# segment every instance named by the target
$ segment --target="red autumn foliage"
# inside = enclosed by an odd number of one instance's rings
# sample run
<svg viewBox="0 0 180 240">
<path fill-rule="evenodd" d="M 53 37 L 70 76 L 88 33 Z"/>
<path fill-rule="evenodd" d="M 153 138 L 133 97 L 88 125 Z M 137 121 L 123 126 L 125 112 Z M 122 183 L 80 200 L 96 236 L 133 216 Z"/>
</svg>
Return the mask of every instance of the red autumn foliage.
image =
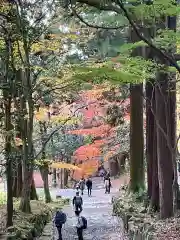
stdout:
<svg viewBox="0 0 180 240">
<path fill-rule="evenodd" d="M 101 156 L 101 149 L 97 147 L 93 146 L 90 144 L 88 145 L 82 146 L 77 149 L 74 153 L 74 158 L 77 164 L 78 163 L 82 161 L 85 161 L 90 159 L 94 159 Z"/>
<path fill-rule="evenodd" d="M 70 131 L 67 133 L 78 135 L 82 135 L 86 136 L 90 135 L 94 137 L 98 137 L 99 136 L 103 137 L 108 136 L 110 131 L 111 131 L 111 127 L 108 125 L 104 125 L 97 127 L 93 127 L 89 129 L 81 129 Z"/>
<path fill-rule="evenodd" d="M 97 171 L 100 163 L 100 159 L 105 158 L 111 155 L 111 156 L 115 154 L 120 147 L 119 145 L 110 148 L 107 155 L 103 156 L 102 150 L 109 142 L 113 142 L 116 135 L 116 127 L 113 128 L 109 125 L 105 123 L 104 119 L 109 102 L 103 98 L 102 92 L 106 89 L 98 86 L 91 90 L 81 92 L 80 95 L 81 100 L 76 103 L 79 104 L 83 104 L 87 105 L 87 107 L 78 111 L 83 115 L 82 122 L 82 128 L 77 130 L 70 131 L 67 133 L 86 136 L 90 135 L 93 137 L 100 137 L 100 140 L 96 140 L 91 144 L 83 146 L 77 149 L 74 154 L 73 158 L 75 163 L 79 163 L 78 166 L 82 168 L 83 171 L 80 173 L 79 171 L 75 171 L 72 178 L 78 179 L 83 176 L 90 175 Z M 130 101 L 127 99 L 121 103 L 121 104 L 127 113 L 125 116 L 125 119 L 129 120 L 129 113 L 128 113 Z"/>
</svg>

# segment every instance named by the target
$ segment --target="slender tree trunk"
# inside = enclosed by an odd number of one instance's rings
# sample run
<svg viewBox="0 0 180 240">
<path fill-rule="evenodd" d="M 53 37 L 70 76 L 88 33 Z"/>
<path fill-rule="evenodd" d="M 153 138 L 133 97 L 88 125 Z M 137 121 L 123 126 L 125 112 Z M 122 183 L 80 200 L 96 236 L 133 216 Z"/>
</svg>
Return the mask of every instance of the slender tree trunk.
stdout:
<svg viewBox="0 0 180 240">
<path fill-rule="evenodd" d="M 22 129 L 23 129 L 21 133 L 22 135 L 23 144 L 22 153 L 22 170 L 23 182 L 23 186 L 22 191 L 20 204 L 19 209 L 23 212 L 29 213 L 31 212 L 30 199 L 30 195 L 32 179 L 32 175 L 31 172 L 33 171 L 32 160 L 31 162 L 32 157 L 32 153 L 33 151 L 30 136 L 29 132 L 32 131 L 32 130 L 28 122 L 30 119 L 27 120 L 24 116 L 27 115 L 27 110 L 26 101 L 25 97 L 21 97 L 20 110 L 20 114 L 22 115 L 21 120 Z M 23 76 L 22 71 L 20 75 L 22 79 L 22 84 L 24 84 L 23 80 L 24 78 L 24 74 Z M 26 85 L 22 85 L 24 90 L 25 88 L 26 90 Z"/>
<path fill-rule="evenodd" d="M 36 190 L 34 179 L 32 176 L 32 182 L 31 186 L 30 199 L 33 200 L 38 200 L 38 196 Z"/>
<path fill-rule="evenodd" d="M 154 135 L 152 141 L 153 139 L 153 148 L 152 165 L 153 165 L 152 167 L 153 171 L 152 176 L 152 192 L 150 202 L 150 207 L 155 211 L 159 211 L 159 189 L 158 172 L 158 167 L 157 150 L 157 135 L 156 128 L 154 128 Z"/>
<path fill-rule="evenodd" d="M 22 212 L 29 213 L 31 212 L 30 200 L 31 184 L 32 179 L 31 177 L 31 173 L 32 169 L 29 169 L 32 167 L 29 162 L 28 155 L 28 150 L 26 144 L 24 144 L 23 149 L 24 147 L 23 154 L 24 154 L 23 159 L 22 170 L 23 168 L 23 186 L 21 198 L 20 205 L 19 207 Z"/>
<path fill-rule="evenodd" d="M 46 153 L 44 149 L 42 152 L 42 158 L 41 156 L 42 162 L 42 166 L 40 168 L 41 175 L 43 180 L 44 190 L 45 199 L 46 203 L 48 203 L 52 201 L 49 188 L 48 175 L 49 171 L 48 167 L 45 162 L 44 162 L 46 158 Z M 47 133 L 47 131 L 46 127 L 45 122 L 41 122 L 39 123 L 40 127 L 40 131 L 42 136 Z M 43 136 L 41 140 L 42 142 L 42 147 L 44 144 L 44 140 Z"/>
<path fill-rule="evenodd" d="M 57 172 L 55 168 L 54 168 L 52 172 L 52 183 L 53 187 L 57 187 Z M 55 156 L 53 148 L 54 141 L 52 136 L 51 141 L 52 155 L 53 160 L 55 161 Z"/>
<path fill-rule="evenodd" d="M 130 145 L 130 183 L 129 190 L 134 193 L 144 189 L 144 144 L 143 123 L 143 99 L 142 94 L 143 86 L 144 85 L 141 84 L 137 85 L 131 85 L 130 92 Z"/>
<path fill-rule="evenodd" d="M 53 183 L 53 187 L 57 187 L 57 176 L 56 169 L 53 169 L 53 180 L 52 178 Z"/>
<path fill-rule="evenodd" d="M 22 188 L 23 184 L 22 179 L 22 168 L 21 157 L 18 157 L 18 159 L 16 159 L 16 167 L 13 171 L 13 186 L 12 184 L 13 190 L 13 197 L 19 198 L 20 197 L 21 197 Z"/>
<path fill-rule="evenodd" d="M 158 177 L 158 173 L 157 152 L 157 136 L 156 131 L 155 112 L 156 114 L 155 107 L 155 92 L 154 81 L 149 80 L 146 84 L 146 150 L 147 168 L 147 172 L 148 192 L 148 196 L 150 200 L 150 209 L 154 209 L 152 210 L 157 211 L 159 210 L 159 192 Z"/>
<path fill-rule="evenodd" d="M 52 201 L 49 188 L 48 175 L 49 171 L 48 166 L 45 166 L 44 164 L 44 166 L 40 168 L 41 174 L 43 180 L 43 184 L 45 197 L 45 202 L 48 203 Z"/>
<path fill-rule="evenodd" d="M 68 182 L 69 172 L 67 169 L 64 169 L 64 187 L 67 187 L 68 186 Z"/>
<path fill-rule="evenodd" d="M 167 124 L 169 123 L 168 114 L 167 104 L 168 100 L 168 76 L 169 75 L 164 72 L 159 72 L 158 77 L 157 75 L 158 80 L 155 91 L 156 101 L 156 115 L 159 126 L 157 124 L 157 145 L 158 167 L 159 190 L 160 210 L 160 217 L 161 219 L 166 218 L 173 216 L 173 189 L 172 191 L 173 176 L 172 155 L 170 149 L 169 149 L 167 140 L 165 136 L 169 136 L 168 133 L 168 128 Z M 164 131 L 165 135 L 164 135 L 162 131 Z"/>
<path fill-rule="evenodd" d="M 60 186 L 62 190 L 63 187 L 63 169 L 61 169 L 60 172 Z"/>
<path fill-rule="evenodd" d="M 148 81 L 146 84 L 146 151 L 147 169 L 147 180 L 148 188 L 147 190 L 149 199 L 151 199 L 152 195 L 152 187 L 153 181 L 152 177 L 153 173 L 153 150 L 154 130 L 154 118 L 153 114 L 151 110 L 151 102 L 153 91 L 153 83 Z"/>
<path fill-rule="evenodd" d="M 13 196 L 12 185 L 13 181 L 12 176 L 12 166 L 13 156 L 11 155 L 12 151 L 11 142 L 11 135 L 9 134 L 6 135 L 5 146 L 6 164 L 6 169 L 7 187 L 7 221 L 6 223 L 7 227 L 12 226 L 13 224 Z M 11 100 L 10 96 L 9 98 L 5 95 L 4 94 L 5 102 L 5 128 L 6 132 L 8 132 L 12 130 L 11 119 Z"/>
</svg>

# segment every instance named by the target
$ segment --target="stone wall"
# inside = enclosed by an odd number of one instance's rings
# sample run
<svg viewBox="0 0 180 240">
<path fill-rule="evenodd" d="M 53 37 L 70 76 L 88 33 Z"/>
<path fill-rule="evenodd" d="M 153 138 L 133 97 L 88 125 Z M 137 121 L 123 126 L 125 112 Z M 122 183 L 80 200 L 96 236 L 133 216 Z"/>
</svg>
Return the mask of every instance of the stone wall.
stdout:
<svg viewBox="0 0 180 240">
<path fill-rule="evenodd" d="M 6 229 L 6 233 L 2 236 L 0 236 L 2 240 L 24 240 L 29 239 L 27 240 L 32 240 L 41 235 L 46 224 L 51 221 L 54 214 L 57 210 L 58 209 L 62 208 L 63 205 L 68 204 L 69 200 L 70 199 L 65 199 L 64 201 L 63 199 L 55 203 L 46 204 L 40 201 L 32 201 L 31 203 L 32 213 L 30 214 L 24 214 L 18 210 L 14 209 L 14 226 L 10 227 Z"/>
</svg>

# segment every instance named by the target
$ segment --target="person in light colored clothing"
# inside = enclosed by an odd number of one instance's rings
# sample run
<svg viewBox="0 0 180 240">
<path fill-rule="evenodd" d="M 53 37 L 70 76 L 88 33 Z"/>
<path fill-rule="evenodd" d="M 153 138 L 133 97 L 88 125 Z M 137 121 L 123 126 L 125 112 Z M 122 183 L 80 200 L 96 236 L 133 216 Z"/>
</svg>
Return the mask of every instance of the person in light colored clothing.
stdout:
<svg viewBox="0 0 180 240">
<path fill-rule="evenodd" d="M 76 226 L 78 238 L 78 240 L 83 240 L 83 220 L 81 216 L 80 215 L 79 211 L 76 211 L 75 213 L 77 218 L 77 222 Z"/>
<path fill-rule="evenodd" d="M 79 182 L 79 187 L 81 191 L 81 194 L 82 196 L 85 188 L 85 180 L 86 179 L 82 178 L 81 179 Z"/>
</svg>

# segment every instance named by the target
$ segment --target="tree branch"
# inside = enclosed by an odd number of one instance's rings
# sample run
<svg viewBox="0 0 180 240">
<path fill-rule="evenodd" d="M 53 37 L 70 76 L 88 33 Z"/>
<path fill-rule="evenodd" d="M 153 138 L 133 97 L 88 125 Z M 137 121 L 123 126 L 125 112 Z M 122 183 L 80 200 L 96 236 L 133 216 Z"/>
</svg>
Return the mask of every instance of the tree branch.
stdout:
<svg viewBox="0 0 180 240">
<path fill-rule="evenodd" d="M 100 10 L 107 11 L 113 11 L 117 13 L 121 13 L 121 9 L 116 5 L 116 1 L 112 1 L 112 4 L 104 4 L 103 6 L 102 1 L 96 0 L 79 0 L 76 2 L 78 2 L 94 7 Z"/>
<path fill-rule="evenodd" d="M 83 106 L 78 108 L 74 111 L 73 115 L 67 118 L 63 123 L 64 124 L 62 124 L 50 133 L 46 140 L 45 139 L 44 144 L 39 152 L 35 155 L 34 159 L 37 159 L 39 156 L 44 150 L 47 144 L 50 140 L 54 134 L 62 128 L 62 125 L 66 124 L 69 120 L 71 120 L 72 117 L 76 115 L 74 114 L 79 110 L 88 106 L 86 105 Z"/>
<path fill-rule="evenodd" d="M 127 10 L 124 6 L 122 0 L 112 1 L 116 4 L 110 5 L 105 5 L 101 7 L 101 2 L 96 0 L 78 0 L 78 2 L 87 4 L 87 5 L 96 7 L 97 8 L 100 10 L 113 11 L 120 14 L 123 11 L 124 14 L 127 19 L 135 32 L 140 39 L 141 40 L 154 50 L 165 59 L 173 66 L 176 68 L 179 73 L 180 73 L 180 66 L 176 63 L 178 62 L 167 53 L 163 51 L 157 47 L 150 41 L 143 36 L 139 31 L 136 25 L 132 19 L 131 19 L 130 15 Z M 118 7 L 117 5 L 118 3 Z"/>
<path fill-rule="evenodd" d="M 71 0 L 71 9 L 74 16 L 76 17 L 83 23 L 87 26 L 92 28 L 99 29 L 114 30 L 116 30 L 122 28 L 122 26 L 110 27 L 102 26 L 91 24 L 85 21 L 80 15 L 81 14 L 78 14 L 75 8 L 75 6 L 74 8 Z"/>
<path fill-rule="evenodd" d="M 165 59 L 169 61 L 170 64 L 176 68 L 179 73 L 180 71 L 180 67 L 177 63 L 176 60 L 175 60 L 171 57 L 165 52 L 162 51 L 157 47 L 150 41 L 143 36 L 139 31 L 134 22 L 131 18 L 126 8 L 125 8 L 123 3 L 122 0 L 117 0 L 119 4 L 120 7 L 124 13 L 125 16 L 128 20 L 133 29 L 139 38 L 142 40 L 150 47 L 158 53 Z"/>
</svg>

